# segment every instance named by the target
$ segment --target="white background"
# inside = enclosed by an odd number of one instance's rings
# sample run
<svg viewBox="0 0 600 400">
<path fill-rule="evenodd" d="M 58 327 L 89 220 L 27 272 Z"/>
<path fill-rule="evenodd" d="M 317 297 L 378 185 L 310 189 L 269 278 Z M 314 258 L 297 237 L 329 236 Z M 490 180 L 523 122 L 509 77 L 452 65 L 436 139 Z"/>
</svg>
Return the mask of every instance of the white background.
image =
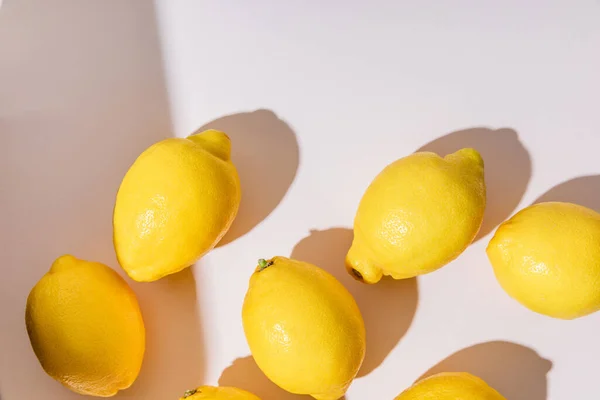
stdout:
<svg viewBox="0 0 600 400">
<path fill-rule="evenodd" d="M 0 397 L 4 400 L 34 399 L 67 400 L 79 399 L 44 374 L 30 347 L 23 322 L 26 294 L 59 254 L 69 253 L 118 268 L 111 242 L 111 216 L 114 197 L 122 176 L 138 154 L 151 143 L 171 135 L 185 136 L 204 126 L 225 129 L 233 139 L 233 156 L 242 177 L 243 200 L 239 216 L 223 243 L 190 270 L 151 284 L 130 283 L 139 296 L 147 327 L 148 349 L 142 372 L 134 386 L 116 399 L 157 400 L 176 399 L 187 389 L 200 384 L 236 385 L 253 391 L 264 399 L 295 399 L 268 382 L 253 363 L 241 327 L 240 310 L 249 277 L 258 259 L 282 254 L 313 262 L 333 272 L 354 294 L 364 314 L 369 337 L 366 364 L 346 396 L 348 400 L 392 398 L 425 373 L 464 369 L 481 376 L 511 400 L 593 399 L 597 397 L 600 313 L 573 321 L 560 321 L 534 314 L 510 299 L 496 282 L 484 251 L 493 229 L 516 210 L 539 200 L 569 200 L 600 209 L 600 4 L 597 0 L 395 1 L 158 0 L 155 6 L 145 0 L 7 0 L 0 11 L 0 140 L 2 277 L 0 281 Z M 460 258 L 436 273 L 403 282 L 387 282 L 367 287 L 348 279 L 342 267 L 356 205 L 370 180 L 389 162 L 423 148 L 444 154 L 463 146 L 476 146 L 485 158 L 489 201 L 481 236 Z"/>
</svg>

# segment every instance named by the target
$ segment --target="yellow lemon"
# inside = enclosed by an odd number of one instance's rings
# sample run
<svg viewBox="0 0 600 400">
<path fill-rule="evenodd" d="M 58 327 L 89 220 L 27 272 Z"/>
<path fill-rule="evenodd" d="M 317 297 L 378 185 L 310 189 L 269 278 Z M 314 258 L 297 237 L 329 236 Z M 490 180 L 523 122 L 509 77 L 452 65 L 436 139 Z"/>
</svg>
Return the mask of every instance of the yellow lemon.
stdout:
<svg viewBox="0 0 600 400">
<path fill-rule="evenodd" d="M 431 272 L 443 266 L 460 255 L 474 239 L 481 225 L 486 202 L 483 160 L 475 149 L 462 149 L 443 158 L 430 152 L 415 153 L 390 164 L 376 177 L 367 189 L 359 205 L 354 223 L 354 240 L 346 258 L 347 269 L 357 278 L 367 283 L 376 283 L 384 275 L 391 276 L 396 279 L 404 279 Z"/>
<path fill-rule="evenodd" d="M 442 373 L 431 376 L 416 383 L 396 397 L 395 400 L 506 400 L 503 396 L 481 379 L 468 373 L 461 372 L 459 373 Z"/>
<path fill-rule="evenodd" d="M 365 354 L 365 329 L 363 319 L 354 299 L 344 286 L 330 274 L 314 265 L 281 257 L 275 257 L 268 261 L 262 260 L 251 278 L 243 306 L 242 317 L 245 334 L 252 354 L 258 366 L 268 378 L 283 389 L 295 394 L 307 394 L 319 400 L 336 400 L 343 396 L 360 368 Z"/>
<path fill-rule="evenodd" d="M 260 400 L 258 397 L 246 391 L 237 388 L 229 387 L 222 387 L 202 386 L 196 389 L 186 391 L 180 400 Z"/>
<path fill-rule="evenodd" d="M 116 198 L 113 219 L 115 249 L 120 264 L 132 279 L 139 281 L 153 281 L 188 267 L 214 247 L 228 230 L 238 211 L 240 200 L 240 183 L 236 169 L 230 159 L 231 142 L 225 133 L 214 130 L 209 130 L 202 133 L 184 138 L 170 138 L 157 143 L 150 147 L 139 156 L 123 179 Z"/>
<path fill-rule="evenodd" d="M 557 202 L 547 202 L 533 205 L 522 210 L 500 226 L 487 247 L 487 253 L 499 283 L 508 294 L 526 307 L 536 312 L 549 316 L 562 319 L 574 319 L 600 310 L 600 214 L 590 209 L 576 204 Z"/>
<path fill-rule="evenodd" d="M 49 270 L 33 288 L 27 300 L 26 313 L 26 326 L 33 349 L 46 373 L 73 391 L 81 394 L 105 397 L 113 396 L 120 390 L 130 387 L 137 377 L 141 367 L 145 348 L 145 329 L 136 296 L 124 280 L 112 269 L 99 263 L 80 260 L 70 255 L 66 255 L 57 259 Z"/>
</svg>

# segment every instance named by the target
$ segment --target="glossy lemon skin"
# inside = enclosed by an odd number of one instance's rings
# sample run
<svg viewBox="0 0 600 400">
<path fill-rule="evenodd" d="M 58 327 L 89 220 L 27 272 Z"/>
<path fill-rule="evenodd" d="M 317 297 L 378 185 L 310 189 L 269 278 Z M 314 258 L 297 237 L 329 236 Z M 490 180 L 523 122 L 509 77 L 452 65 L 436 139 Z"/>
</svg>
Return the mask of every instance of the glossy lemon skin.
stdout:
<svg viewBox="0 0 600 400">
<path fill-rule="evenodd" d="M 522 210 L 500 226 L 487 247 L 487 254 L 499 283 L 508 294 L 526 307 L 538 313 L 561 319 L 572 319 L 584 316 L 600 310 L 600 214 L 590 209 L 576 204 L 559 202 L 548 202 L 533 205 Z"/>
<path fill-rule="evenodd" d="M 44 275 L 31 291 L 26 304 L 26 327 L 34 351 L 46 373 L 74 392 L 82 394 L 103 397 L 113 396 L 120 390 L 128 388 L 136 380 L 142 364 L 145 348 L 145 331 L 142 317 L 135 294 L 123 279 L 113 270 L 103 264 L 81 260 L 66 254 L 56 260 L 48 273 Z"/>
<path fill-rule="evenodd" d="M 461 372 L 457 373 L 443 373 L 437 374 L 419 381 L 396 397 L 395 400 L 506 400 L 503 396 L 481 379 L 468 373 Z"/>
<path fill-rule="evenodd" d="M 398 160 L 386 167 L 372 182 L 361 199 L 354 222 L 354 240 L 346 258 L 346 264 L 349 271 L 366 283 L 376 283 L 384 275 L 399 279 L 409 278 L 437 270 L 460 255 L 474 239 L 482 223 L 486 200 L 483 159 L 475 149 L 462 149 L 443 158 L 431 152 L 416 153 Z"/>
<path fill-rule="evenodd" d="M 186 394 L 179 400 L 260 400 L 258 397 L 251 393 L 238 388 L 228 387 L 201 386 L 196 389 L 187 391 Z"/>
<path fill-rule="evenodd" d="M 230 159 L 231 142 L 225 133 L 212 130 L 185 138 L 172 138 L 156 143 L 141 154 L 127 172 L 117 193 L 113 217 L 113 240 L 119 263 L 131 278 L 137 281 L 153 281 L 169 274 L 175 273 L 191 265 L 214 247 L 228 230 L 238 211 L 241 195 L 239 178 L 235 167 Z"/>
<path fill-rule="evenodd" d="M 354 299 L 341 283 L 328 273 L 314 265 L 281 257 L 276 257 L 269 261 L 270 265 L 262 270 L 258 268 L 251 277 L 248 291 L 244 301 L 242 315 L 244 331 L 252 354 L 258 366 L 270 380 L 285 390 L 297 394 L 307 394 L 321 400 L 336 400 L 343 396 L 360 368 L 365 354 L 365 329 L 362 316 Z"/>
</svg>

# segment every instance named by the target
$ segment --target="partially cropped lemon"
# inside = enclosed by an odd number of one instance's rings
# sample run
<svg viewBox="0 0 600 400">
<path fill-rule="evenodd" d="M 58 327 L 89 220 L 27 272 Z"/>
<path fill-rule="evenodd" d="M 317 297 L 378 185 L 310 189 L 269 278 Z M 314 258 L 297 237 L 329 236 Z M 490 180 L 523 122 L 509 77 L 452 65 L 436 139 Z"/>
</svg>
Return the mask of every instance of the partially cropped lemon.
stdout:
<svg viewBox="0 0 600 400">
<path fill-rule="evenodd" d="M 365 329 L 363 319 L 354 299 L 344 286 L 330 274 L 314 265 L 281 257 L 275 257 L 268 261 L 260 260 L 258 267 L 250 279 L 249 288 L 244 301 L 242 315 L 244 331 L 252 354 L 258 366 L 268 378 L 283 389 L 295 394 L 307 394 L 319 400 L 336 400 L 343 396 L 360 368 L 365 354 Z"/>
<path fill-rule="evenodd" d="M 442 373 L 431 376 L 416 383 L 396 397 L 395 400 L 507 400 L 484 381 L 478 377 L 467 373 L 461 372 L 459 373 Z"/>
<path fill-rule="evenodd" d="M 346 258 L 347 269 L 357 278 L 367 283 L 376 283 L 384 274 L 400 280 L 435 271 L 460 255 L 474 239 L 482 223 L 486 200 L 485 191 L 483 159 L 475 149 L 462 149 L 443 158 L 431 152 L 419 152 L 398 160 L 387 166 L 371 183 L 360 202 L 354 223 L 354 240 Z"/>
<path fill-rule="evenodd" d="M 26 326 L 33 349 L 46 373 L 73 391 L 82 394 L 103 397 L 113 396 L 120 390 L 130 387 L 137 377 L 141 367 L 145 348 L 145 329 L 136 296 L 124 280 L 113 270 L 103 264 L 80 260 L 68 254 L 57 259 L 49 270 L 33 288 L 27 300 L 26 313 Z"/>
<path fill-rule="evenodd" d="M 186 391 L 180 400 L 260 400 L 258 397 L 246 391 L 237 388 L 229 387 L 222 387 L 202 386 L 196 389 Z"/>
<path fill-rule="evenodd" d="M 549 316 L 562 319 L 574 319 L 600 310 L 600 214 L 590 209 L 576 204 L 557 202 L 547 202 L 533 205 L 522 210 L 499 227 L 487 248 L 487 253 L 499 283 L 509 295 L 531 310 Z"/>
<path fill-rule="evenodd" d="M 150 147 L 139 156 L 125 176 L 117 194 L 113 218 L 115 248 L 119 262 L 131 278 L 137 281 L 153 281 L 188 267 L 214 247 L 228 230 L 238 211 L 240 200 L 240 183 L 236 169 L 230 159 L 231 142 L 225 133 L 214 130 L 209 130 L 202 133 L 184 138 L 170 138 L 157 143 Z"/>
</svg>

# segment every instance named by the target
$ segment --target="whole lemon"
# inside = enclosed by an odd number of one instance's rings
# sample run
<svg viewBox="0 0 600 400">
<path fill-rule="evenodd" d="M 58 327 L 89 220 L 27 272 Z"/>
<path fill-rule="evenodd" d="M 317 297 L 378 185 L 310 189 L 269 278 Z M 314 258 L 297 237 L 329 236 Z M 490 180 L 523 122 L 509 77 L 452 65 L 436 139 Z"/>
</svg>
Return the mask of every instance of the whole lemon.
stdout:
<svg viewBox="0 0 600 400">
<path fill-rule="evenodd" d="M 562 319 L 574 319 L 600 310 L 600 214 L 590 209 L 576 204 L 557 202 L 548 202 L 533 205 L 522 210 L 500 226 L 487 247 L 487 253 L 499 283 L 508 294 L 526 307 L 536 312 L 549 316 Z"/>
<path fill-rule="evenodd" d="M 475 149 L 462 149 L 443 158 L 431 152 L 419 152 L 398 160 L 387 166 L 373 181 L 367 189 L 359 205 L 354 222 L 354 240 L 346 258 L 347 269 L 357 278 L 367 283 L 376 283 L 384 274 L 397 279 L 404 279 L 431 272 L 443 266 L 461 254 L 474 239 L 481 225 L 486 203 L 483 160 Z"/>
<path fill-rule="evenodd" d="M 115 249 L 120 264 L 132 279 L 139 281 L 153 281 L 188 267 L 214 247 L 228 230 L 238 211 L 240 200 L 240 183 L 236 169 L 230 159 L 231 142 L 225 133 L 214 130 L 209 130 L 202 133 L 184 138 L 170 138 L 157 143 L 150 147 L 139 156 L 124 177 L 116 197 L 113 219 Z"/>
<path fill-rule="evenodd" d="M 222 387 L 202 386 L 196 389 L 186 391 L 180 400 L 260 400 L 258 397 L 251 393 L 237 388 L 229 387 Z"/>
<path fill-rule="evenodd" d="M 396 397 L 395 400 L 507 400 L 484 381 L 478 377 L 464 372 L 458 373 L 442 373 L 434 375 L 419 381 Z"/>
<path fill-rule="evenodd" d="M 336 400 L 343 396 L 360 368 L 365 354 L 365 329 L 363 319 L 354 298 L 339 281 L 322 269 L 310 264 L 281 257 L 275 257 L 268 261 L 260 260 L 259 265 L 250 279 L 249 288 L 244 301 L 242 315 L 244 331 L 252 354 L 258 366 L 268 378 L 283 389 L 295 394 L 307 394 L 319 400 Z"/>
<path fill-rule="evenodd" d="M 70 255 L 65 255 L 58 258 L 29 294 L 26 307 L 26 325 L 33 350 L 47 374 L 73 391 L 81 394 L 105 397 L 113 396 L 120 390 L 130 387 L 137 377 L 141 367 L 145 348 L 145 329 L 136 296 L 121 276 L 109 267 L 99 263 L 80 260 Z"/>
</svg>

